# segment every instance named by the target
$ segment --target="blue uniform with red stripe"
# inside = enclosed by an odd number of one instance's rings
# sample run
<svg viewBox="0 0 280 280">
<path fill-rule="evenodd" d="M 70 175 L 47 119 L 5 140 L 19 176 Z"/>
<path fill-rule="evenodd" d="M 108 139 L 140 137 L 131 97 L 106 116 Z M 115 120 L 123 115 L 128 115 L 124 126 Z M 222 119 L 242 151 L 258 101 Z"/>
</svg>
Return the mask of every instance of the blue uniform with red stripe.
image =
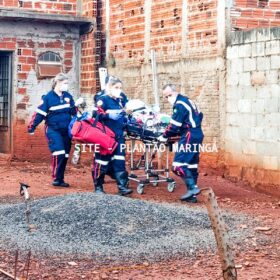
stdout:
<svg viewBox="0 0 280 280">
<path fill-rule="evenodd" d="M 41 104 L 37 108 L 28 127 L 28 132 L 33 133 L 38 125 L 44 120 L 45 122 L 45 130 L 46 136 L 48 140 L 48 145 L 52 155 L 53 179 L 62 183 L 64 179 L 64 174 L 65 170 L 71 147 L 71 140 L 68 135 L 68 126 L 72 118 L 72 116 L 76 114 L 76 109 L 73 98 L 71 94 L 67 92 L 62 92 L 61 97 L 52 90 L 42 97 Z"/>
<path fill-rule="evenodd" d="M 173 171 L 178 175 L 185 177 L 188 169 L 192 173 L 192 177 L 193 177 L 196 184 L 198 175 L 199 153 L 199 145 L 202 144 L 204 136 L 202 131 L 201 126 L 203 115 L 198 109 L 194 103 L 188 98 L 180 94 L 179 93 L 173 107 L 173 112 L 170 123 L 164 133 L 163 136 L 167 138 L 174 136 L 180 136 L 177 149 L 172 166 L 173 166 Z"/>
<path fill-rule="evenodd" d="M 125 142 L 124 132 L 125 122 L 125 117 L 124 106 L 126 102 L 121 98 L 114 98 L 107 95 L 101 95 L 97 100 L 97 106 L 99 110 L 100 115 L 99 116 L 101 121 L 115 133 L 116 141 L 118 142 L 118 146 L 112 155 L 108 155 L 104 156 L 99 153 L 95 153 L 93 164 L 92 176 L 94 181 L 97 182 L 96 184 L 102 185 L 104 178 L 105 174 L 107 174 L 114 178 L 115 178 L 115 174 L 122 172 L 126 172 L 125 161 L 125 150 L 124 146 Z M 111 112 L 121 113 L 121 117 L 117 120 L 109 119 L 109 113 Z"/>
</svg>

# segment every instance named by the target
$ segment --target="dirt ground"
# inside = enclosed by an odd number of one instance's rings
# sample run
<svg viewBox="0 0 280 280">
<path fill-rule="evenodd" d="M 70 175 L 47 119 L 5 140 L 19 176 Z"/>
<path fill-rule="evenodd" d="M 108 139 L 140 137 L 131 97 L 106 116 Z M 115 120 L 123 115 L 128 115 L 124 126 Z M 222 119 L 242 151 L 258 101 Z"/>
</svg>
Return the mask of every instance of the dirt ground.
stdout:
<svg viewBox="0 0 280 280">
<path fill-rule="evenodd" d="M 250 249 L 246 251 L 242 248 L 235 248 L 235 262 L 237 267 L 238 279 L 251 280 L 280 279 L 280 199 L 259 193 L 243 184 L 231 182 L 210 170 L 201 170 L 199 181 L 201 187 L 212 187 L 218 199 L 218 203 L 222 209 L 226 209 L 240 213 L 251 215 L 260 221 L 254 230 L 255 234 L 248 240 Z M 182 260 L 171 260 L 167 262 L 136 264 L 132 266 L 113 267 L 109 265 L 105 267 L 98 267 L 89 260 L 61 259 L 53 259 L 37 260 L 31 257 L 30 279 L 52 279 L 56 280 L 69 279 L 162 279 L 172 280 L 183 279 L 200 279 L 207 280 L 222 279 L 221 265 L 217 254 L 203 254 L 199 252 L 195 258 Z M 69 189 L 60 189 L 51 186 L 50 167 L 46 164 L 33 164 L 26 162 L 13 162 L 11 166 L 0 166 L 0 203 L 20 201 L 19 182 L 25 182 L 31 186 L 30 191 L 33 198 L 50 196 L 76 192 L 89 192 L 93 190 L 90 167 L 69 166 L 65 179 L 72 185 Z M 156 187 L 148 186 L 142 196 L 136 193 L 136 184 L 130 184 L 134 190 L 132 198 L 176 203 L 180 203 L 179 198 L 185 191 L 185 187 L 178 181 L 177 187 L 173 193 L 169 193 L 163 183 Z M 6 252 L 0 252 L 0 268 L 12 272 L 14 265 L 14 255 Z M 108 179 L 104 189 L 109 193 L 116 193 L 117 189 L 112 180 Z M 263 235 L 269 237 L 270 242 L 257 245 L 256 240 Z M 20 255 L 19 264 L 19 271 L 23 270 L 25 256 Z M 200 197 L 198 205 L 204 205 Z M 184 204 L 188 207 L 196 207 L 196 205 Z M 248 225 L 240 225 L 241 230 Z"/>
</svg>

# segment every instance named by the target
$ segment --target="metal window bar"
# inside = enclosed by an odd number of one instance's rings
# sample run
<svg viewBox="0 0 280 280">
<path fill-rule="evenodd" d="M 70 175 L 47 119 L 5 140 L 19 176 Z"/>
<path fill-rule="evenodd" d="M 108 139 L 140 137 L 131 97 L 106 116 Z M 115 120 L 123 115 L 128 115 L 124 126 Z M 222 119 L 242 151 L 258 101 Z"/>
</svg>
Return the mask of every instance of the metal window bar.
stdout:
<svg viewBox="0 0 280 280">
<path fill-rule="evenodd" d="M 0 127 L 8 127 L 9 125 L 9 102 L 10 94 L 9 96 L 10 88 L 10 82 L 11 75 L 10 70 L 10 58 L 9 54 L 0 54 Z"/>
<path fill-rule="evenodd" d="M 47 53 L 43 53 L 39 58 L 39 62 L 57 62 L 61 63 L 61 61 L 59 55 L 55 53 L 51 52 L 45 52 Z"/>
</svg>

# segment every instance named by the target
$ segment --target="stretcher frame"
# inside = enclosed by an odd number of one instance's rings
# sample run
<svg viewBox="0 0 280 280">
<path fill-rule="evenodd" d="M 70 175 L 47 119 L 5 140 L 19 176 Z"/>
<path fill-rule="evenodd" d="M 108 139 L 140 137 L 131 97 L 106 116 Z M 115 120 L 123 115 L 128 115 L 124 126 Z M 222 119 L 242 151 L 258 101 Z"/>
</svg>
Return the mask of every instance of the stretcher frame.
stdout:
<svg viewBox="0 0 280 280">
<path fill-rule="evenodd" d="M 173 192 L 176 187 L 176 183 L 174 179 L 170 177 L 169 162 L 169 154 L 171 150 L 171 146 L 175 141 L 170 141 L 165 143 L 166 149 L 166 162 L 165 168 L 157 169 L 153 167 L 153 163 L 155 159 L 159 159 L 156 157 L 157 149 L 149 149 L 146 147 L 157 146 L 164 143 L 161 143 L 155 139 L 153 140 L 142 139 L 139 137 L 127 135 L 127 140 L 131 140 L 130 165 L 130 170 L 131 172 L 128 177 L 130 181 L 136 182 L 138 183 L 137 190 L 137 194 L 143 194 L 145 186 L 152 184 L 155 188 L 159 183 L 163 182 L 167 183 L 167 188 L 168 192 Z M 136 163 L 135 160 L 135 145 L 136 141 L 141 141 L 144 145 L 144 153 L 140 157 Z M 157 167 L 159 167 L 159 161 L 157 161 Z M 136 171 L 140 171 L 136 175 Z"/>
</svg>

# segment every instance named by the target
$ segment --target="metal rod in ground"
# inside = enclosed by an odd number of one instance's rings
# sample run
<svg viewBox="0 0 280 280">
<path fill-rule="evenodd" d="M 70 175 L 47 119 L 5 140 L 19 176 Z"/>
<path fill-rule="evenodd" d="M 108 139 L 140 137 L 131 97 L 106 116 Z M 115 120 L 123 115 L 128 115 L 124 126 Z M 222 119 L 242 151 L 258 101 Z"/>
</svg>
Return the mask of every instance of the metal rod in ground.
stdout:
<svg viewBox="0 0 280 280">
<path fill-rule="evenodd" d="M 17 277 L 17 273 L 18 259 L 18 250 L 16 250 L 15 259 L 14 275 L 14 279 L 18 278 Z"/>
<path fill-rule="evenodd" d="M 26 272 L 26 278 L 24 279 L 28 280 L 30 266 L 31 256 L 31 251 L 29 251 L 27 256 L 27 260 L 26 260 L 24 268 L 23 273 Z"/>
<path fill-rule="evenodd" d="M 205 202 L 211 222 L 212 228 L 213 229 L 217 245 L 220 259 L 222 266 L 223 276 L 224 280 L 237 280 L 237 274 L 235 266 L 234 259 L 229 240 L 229 238 L 225 223 L 217 202 L 214 192 L 210 187 L 201 191 L 202 195 L 206 198 Z"/>
<path fill-rule="evenodd" d="M 30 198 L 28 190 L 29 186 L 27 184 L 21 183 L 20 184 L 20 195 L 24 197 L 26 211 L 25 212 L 26 221 L 28 228 L 29 233 L 37 228 L 32 224 L 30 224 L 30 215 L 31 213 L 29 203 Z"/>
</svg>

